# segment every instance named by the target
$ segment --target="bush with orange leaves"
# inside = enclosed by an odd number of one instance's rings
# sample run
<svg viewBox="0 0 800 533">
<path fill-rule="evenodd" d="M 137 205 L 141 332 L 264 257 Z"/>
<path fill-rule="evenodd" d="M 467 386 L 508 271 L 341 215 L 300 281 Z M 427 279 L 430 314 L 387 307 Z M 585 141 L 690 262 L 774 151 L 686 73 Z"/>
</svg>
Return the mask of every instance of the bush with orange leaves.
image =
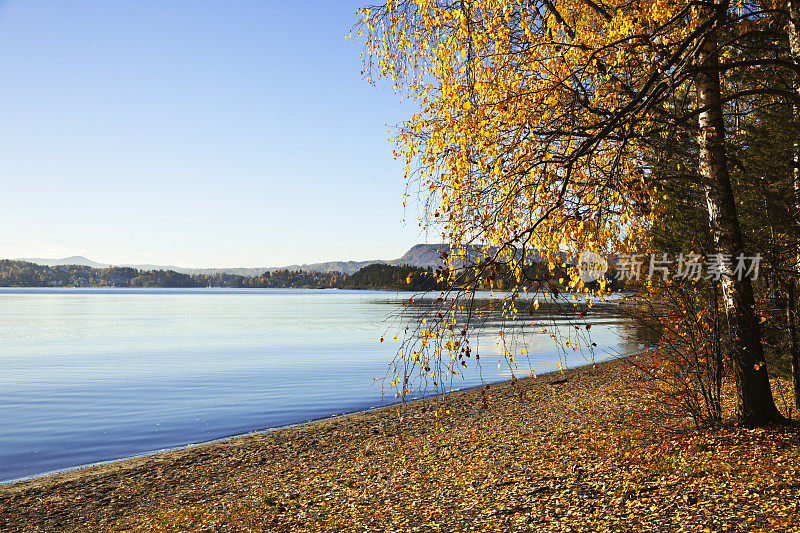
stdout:
<svg viewBox="0 0 800 533">
<path fill-rule="evenodd" d="M 648 400 L 648 411 L 659 420 L 683 423 L 690 421 L 696 426 L 720 424 L 723 417 L 722 392 L 723 380 L 726 370 L 725 350 L 727 331 L 725 316 L 722 310 L 718 284 L 707 280 L 661 279 L 653 281 L 645 290 L 647 296 L 641 300 L 634 313 L 639 325 L 658 334 L 658 345 L 651 350 L 631 361 L 640 371 L 639 390 Z"/>
</svg>

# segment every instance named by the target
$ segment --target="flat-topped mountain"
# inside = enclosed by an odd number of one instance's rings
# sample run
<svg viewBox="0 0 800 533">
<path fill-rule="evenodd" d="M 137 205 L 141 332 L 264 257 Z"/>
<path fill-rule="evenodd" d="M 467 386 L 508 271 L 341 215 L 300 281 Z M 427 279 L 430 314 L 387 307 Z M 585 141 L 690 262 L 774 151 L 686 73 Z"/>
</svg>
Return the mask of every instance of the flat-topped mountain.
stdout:
<svg viewBox="0 0 800 533">
<path fill-rule="evenodd" d="M 449 245 L 443 244 L 417 244 L 410 249 L 400 258 L 390 263 L 399 266 L 405 265 L 426 268 L 430 266 L 435 268 L 442 265 L 441 253 L 449 250 Z"/>
<path fill-rule="evenodd" d="M 280 267 L 291 270 L 329 272 L 338 271 L 350 275 L 364 267 L 373 264 L 386 264 L 396 266 L 412 266 L 424 268 L 431 267 L 435 268 L 442 265 L 440 254 L 441 250 L 447 250 L 450 246 L 443 244 L 418 244 L 409 249 L 401 258 L 389 260 L 345 261 L 336 261 Z M 275 270 L 278 268 L 270 268 L 266 270 Z"/>
</svg>

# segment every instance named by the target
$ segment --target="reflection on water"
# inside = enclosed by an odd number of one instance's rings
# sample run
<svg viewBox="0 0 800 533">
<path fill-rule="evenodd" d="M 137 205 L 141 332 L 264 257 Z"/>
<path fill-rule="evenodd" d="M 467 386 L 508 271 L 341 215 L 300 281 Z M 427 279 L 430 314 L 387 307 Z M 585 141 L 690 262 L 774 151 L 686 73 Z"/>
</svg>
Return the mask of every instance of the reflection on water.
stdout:
<svg viewBox="0 0 800 533">
<path fill-rule="evenodd" d="M 584 300 L 574 300 L 570 297 L 546 298 L 541 295 L 516 295 L 512 302 L 507 293 L 478 293 L 474 298 L 462 293 L 457 300 L 448 294 L 436 293 L 419 298 L 414 295 L 400 306 L 396 299 L 388 303 L 402 310 L 397 320 L 397 330 L 406 328 L 403 337 L 407 342 L 402 344 L 389 376 L 396 377 L 396 393 L 408 388 L 411 398 L 448 391 L 465 383 L 472 385 L 501 378 L 522 377 L 563 367 L 585 364 L 638 350 L 635 339 L 620 335 L 620 327 L 635 327 L 634 321 L 625 320 L 620 305 L 613 299 L 588 303 Z M 445 347 L 448 340 L 459 341 L 456 353 Z M 459 362 L 468 362 L 467 369 L 462 368 Z"/>
<path fill-rule="evenodd" d="M 412 294 L 365 291 L 269 289 L 0 289 L 0 481 L 16 478 L 373 407 L 383 402 L 381 379 L 398 348 L 391 339 L 404 321 L 432 303 L 422 299 L 412 308 L 402 306 Z M 572 367 L 626 350 L 614 307 L 595 307 L 587 317 L 594 354 L 578 349 L 561 352 L 546 333 L 531 331 L 518 339 L 529 352 L 516 369 L 500 364 L 497 331 L 505 322 L 491 309 L 498 299 L 478 300 L 486 324 L 475 330 L 482 366 L 470 368 L 452 384 L 459 388 L 510 378 L 512 370 L 520 375 L 557 369 L 557 361 Z M 564 316 L 564 307 L 544 302 L 533 318 L 557 325 L 548 331 L 571 336 L 575 315 Z M 384 334 L 389 342 L 378 342 Z"/>
</svg>

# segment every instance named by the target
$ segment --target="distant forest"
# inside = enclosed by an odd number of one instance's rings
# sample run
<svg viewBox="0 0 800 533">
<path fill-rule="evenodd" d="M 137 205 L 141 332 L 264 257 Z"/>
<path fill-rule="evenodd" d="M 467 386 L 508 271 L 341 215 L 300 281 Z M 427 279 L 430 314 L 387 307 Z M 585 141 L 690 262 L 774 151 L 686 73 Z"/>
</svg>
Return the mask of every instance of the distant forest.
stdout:
<svg viewBox="0 0 800 533">
<path fill-rule="evenodd" d="M 316 272 L 281 270 L 266 272 L 259 276 L 252 277 L 221 273 L 212 275 L 179 273 L 171 270 L 154 270 L 146 271 L 128 267 L 95 268 L 78 265 L 45 266 L 22 261 L 0 260 L 0 287 L 138 287 L 193 288 L 217 287 L 230 288 L 324 288 L 410 290 L 430 290 L 438 288 L 433 269 L 408 266 L 397 266 L 381 264 L 367 265 L 351 275 L 338 272 Z"/>
</svg>

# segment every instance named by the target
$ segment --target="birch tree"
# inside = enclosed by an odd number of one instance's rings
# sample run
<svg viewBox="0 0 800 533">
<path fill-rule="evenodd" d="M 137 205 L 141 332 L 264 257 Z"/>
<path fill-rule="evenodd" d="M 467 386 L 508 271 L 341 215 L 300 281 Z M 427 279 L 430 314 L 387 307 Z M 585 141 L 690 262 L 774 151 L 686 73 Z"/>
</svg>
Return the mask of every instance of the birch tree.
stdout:
<svg viewBox="0 0 800 533">
<path fill-rule="evenodd" d="M 761 87 L 723 96 L 719 74 L 789 61 L 766 58 L 745 62 L 721 57 L 726 51 L 719 41 L 720 33 L 748 32 L 769 18 L 770 6 L 673 0 L 638 0 L 627 2 L 596 2 L 592 0 L 463 0 L 459 1 L 395 0 L 361 10 L 358 33 L 366 36 L 366 75 L 387 78 L 419 104 L 420 112 L 409 119 L 398 133 L 396 155 L 406 161 L 407 176 L 427 192 L 426 219 L 452 247 L 451 264 L 467 264 L 473 245 L 483 247 L 483 259 L 470 265 L 478 278 L 501 264 L 516 276 L 509 300 L 542 280 L 525 276 L 533 257 L 545 259 L 553 272 L 565 259 L 587 249 L 603 255 L 644 251 L 660 189 L 644 158 L 650 140 L 664 138 L 676 129 L 696 135 L 699 156 L 695 164 L 705 192 L 715 254 L 739 254 L 744 250 L 728 169 L 723 105 L 765 92 Z M 739 421 L 752 426 L 782 420 L 771 394 L 750 281 L 736 279 L 732 267 L 722 271 L 723 301 L 735 335 L 731 354 L 737 384 Z M 454 343 L 454 318 L 438 322 L 420 337 L 435 338 L 436 357 L 447 357 L 441 346 L 463 347 L 466 327 Z M 589 292 L 573 268 L 566 283 L 576 298 Z M 426 359 L 422 348 L 409 350 L 412 366 Z M 676 105 L 676 95 L 696 95 L 695 103 Z M 442 273 L 449 278 L 457 269 L 452 267 Z M 604 296 L 602 283 L 595 295 Z"/>
</svg>

